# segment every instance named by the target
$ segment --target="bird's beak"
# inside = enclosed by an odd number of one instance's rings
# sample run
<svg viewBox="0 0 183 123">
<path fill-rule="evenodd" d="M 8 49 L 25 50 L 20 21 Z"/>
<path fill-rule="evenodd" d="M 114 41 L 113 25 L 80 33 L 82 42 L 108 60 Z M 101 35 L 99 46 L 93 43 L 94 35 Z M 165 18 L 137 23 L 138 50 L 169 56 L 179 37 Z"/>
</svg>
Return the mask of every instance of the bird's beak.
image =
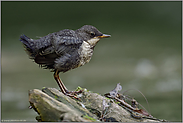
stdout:
<svg viewBox="0 0 183 123">
<path fill-rule="evenodd" d="M 104 34 L 101 36 L 97 36 L 100 38 L 107 38 L 112 36 L 110 35 Z"/>
</svg>

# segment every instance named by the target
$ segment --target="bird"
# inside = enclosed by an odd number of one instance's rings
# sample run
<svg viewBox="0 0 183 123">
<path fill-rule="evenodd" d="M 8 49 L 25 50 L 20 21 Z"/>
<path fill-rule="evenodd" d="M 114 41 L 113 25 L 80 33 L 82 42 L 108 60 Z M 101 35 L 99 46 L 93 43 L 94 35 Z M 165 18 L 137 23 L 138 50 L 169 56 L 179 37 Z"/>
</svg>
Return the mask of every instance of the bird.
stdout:
<svg viewBox="0 0 183 123">
<path fill-rule="evenodd" d="M 68 71 L 79 67 L 82 66 L 90 61 L 93 54 L 93 51 L 96 45 L 99 41 L 100 39 L 105 38 L 111 37 L 111 35 L 105 34 L 101 32 L 95 27 L 91 25 L 85 25 L 80 28 L 76 30 L 65 29 L 57 32 L 51 33 L 45 36 L 41 37 L 37 39 L 32 39 L 23 34 L 20 36 L 20 40 L 23 44 L 24 48 L 30 59 L 31 59 L 40 66 L 45 69 L 50 69 L 52 73 L 53 71 L 54 73 L 54 78 L 56 81 L 62 93 L 68 96 L 73 97 L 78 92 L 69 91 L 66 87 L 62 81 L 59 76 L 59 73 L 62 72 L 64 73 Z"/>
</svg>

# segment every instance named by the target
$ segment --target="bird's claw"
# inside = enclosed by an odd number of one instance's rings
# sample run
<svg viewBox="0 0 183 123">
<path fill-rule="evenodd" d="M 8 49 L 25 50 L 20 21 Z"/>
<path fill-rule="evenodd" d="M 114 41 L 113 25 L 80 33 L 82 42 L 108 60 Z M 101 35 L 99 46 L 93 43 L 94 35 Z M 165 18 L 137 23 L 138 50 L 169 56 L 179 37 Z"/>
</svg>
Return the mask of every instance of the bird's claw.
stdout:
<svg viewBox="0 0 183 123">
<path fill-rule="evenodd" d="M 63 93 L 67 96 L 68 96 L 72 98 L 73 97 L 76 99 L 81 101 L 82 100 L 78 97 L 76 96 L 84 91 L 81 90 L 77 91 L 68 91 L 67 89 L 66 93 Z"/>
</svg>

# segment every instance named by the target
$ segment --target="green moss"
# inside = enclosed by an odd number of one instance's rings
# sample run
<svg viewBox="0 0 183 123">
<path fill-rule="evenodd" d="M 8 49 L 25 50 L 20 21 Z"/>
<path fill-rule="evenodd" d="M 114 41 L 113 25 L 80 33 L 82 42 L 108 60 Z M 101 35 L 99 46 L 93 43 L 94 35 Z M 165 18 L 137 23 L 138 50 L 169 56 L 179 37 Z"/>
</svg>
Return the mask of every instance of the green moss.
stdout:
<svg viewBox="0 0 183 123">
<path fill-rule="evenodd" d="M 82 89 L 79 85 L 75 91 L 79 91 L 84 89 L 83 88 Z"/>
<path fill-rule="evenodd" d="M 43 89 L 47 88 L 45 87 L 41 88 Z"/>
<path fill-rule="evenodd" d="M 120 102 L 116 102 L 116 104 L 120 104 Z"/>
<path fill-rule="evenodd" d="M 57 100 L 58 98 L 58 96 L 56 94 L 54 98 Z"/>
<path fill-rule="evenodd" d="M 106 99 L 111 100 L 111 98 L 105 97 Z"/>
<path fill-rule="evenodd" d="M 82 116 L 84 117 L 82 118 L 85 118 L 95 122 L 96 120 L 97 122 L 97 120 L 91 117 L 86 114 Z"/>
</svg>

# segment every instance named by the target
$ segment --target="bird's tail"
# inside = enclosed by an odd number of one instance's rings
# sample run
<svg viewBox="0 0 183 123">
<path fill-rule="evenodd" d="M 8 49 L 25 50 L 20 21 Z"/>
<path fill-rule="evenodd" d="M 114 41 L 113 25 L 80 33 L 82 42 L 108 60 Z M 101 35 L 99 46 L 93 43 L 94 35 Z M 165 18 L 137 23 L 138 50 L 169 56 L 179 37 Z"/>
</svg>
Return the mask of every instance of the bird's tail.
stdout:
<svg viewBox="0 0 183 123">
<path fill-rule="evenodd" d="M 33 39 L 31 39 L 25 35 L 21 35 L 20 38 L 20 40 L 23 44 L 28 55 L 32 58 L 34 58 L 36 54 L 35 53 L 33 46 L 34 44 Z"/>
</svg>

